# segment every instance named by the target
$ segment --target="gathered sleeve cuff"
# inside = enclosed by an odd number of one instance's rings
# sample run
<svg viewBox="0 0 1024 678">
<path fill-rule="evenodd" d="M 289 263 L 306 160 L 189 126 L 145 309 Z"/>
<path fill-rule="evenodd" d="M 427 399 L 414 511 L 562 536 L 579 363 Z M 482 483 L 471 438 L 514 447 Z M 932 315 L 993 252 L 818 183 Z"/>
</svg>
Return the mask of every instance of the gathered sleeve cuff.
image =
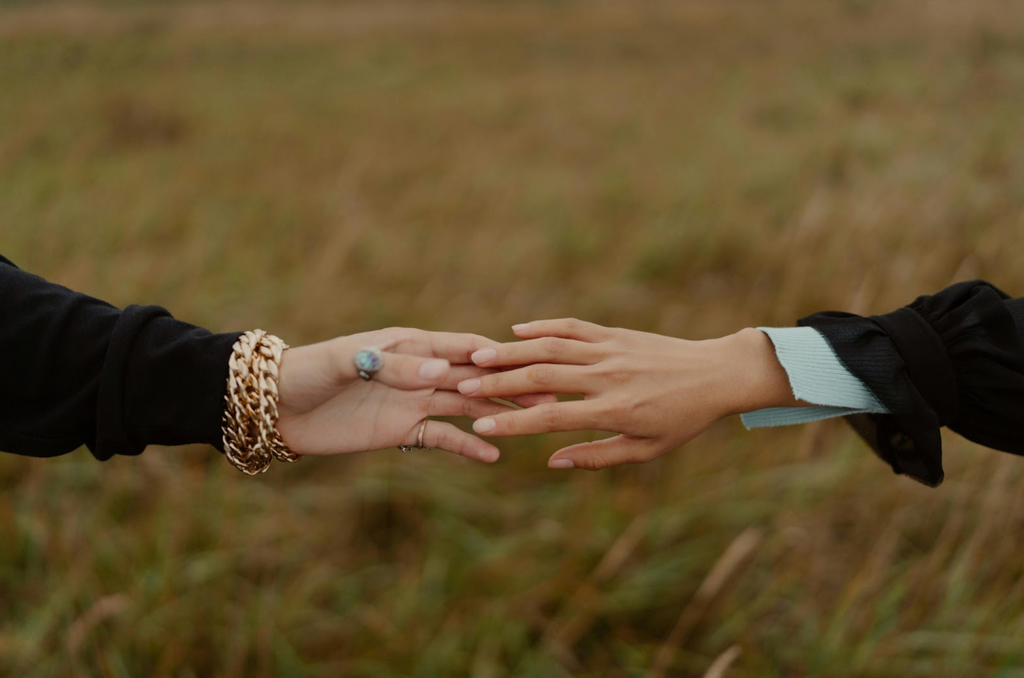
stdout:
<svg viewBox="0 0 1024 678">
<path fill-rule="evenodd" d="M 141 453 L 149 444 L 174 445 L 203 442 L 221 449 L 221 425 L 229 357 L 239 333 L 216 334 L 173 318 L 168 311 L 158 306 L 130 306 L 124 310 L 18 269 L 12 262 L 0 256 L 0 382 L 0 451 L 40 457 L 56 456 L 86 446 L 98 460 Z"/>
<path fill-rule="evenodd" d="M 859 379 L 886 409 L 887 413 L 861 413 L 846 418 L 856 431 L 896 473 L 905 474 L 933 487 L 944 480 L 940 428 L 944 426 L 977 443 L 1015 454 L 1024 454 L 1024 305 L 985 281 L 971 281 L 954 284 L 934 295 L 918 297 L 913 303 L 887 314 L 867 317 L 837 312 L 822 312 L 801 319 L 798 325 L 818 330 L 850 373 Z"/>
<path fill-rule="evenodd" d="M 221 426 L 229 358 L 239 333 L 214 334 L 202 328 L 174 319 L 166 309 L 158 306 L 129 306 L 121 314 L 112 334 L 103 364 L 97 396 L 96 439 L 86 444 L 98 459 L 107 459 L 116 454 L 131 455 L 140 454 L 150 443 L 171 446 L 195 443 L 207 443 L 222 451 Z"/>
</svg>

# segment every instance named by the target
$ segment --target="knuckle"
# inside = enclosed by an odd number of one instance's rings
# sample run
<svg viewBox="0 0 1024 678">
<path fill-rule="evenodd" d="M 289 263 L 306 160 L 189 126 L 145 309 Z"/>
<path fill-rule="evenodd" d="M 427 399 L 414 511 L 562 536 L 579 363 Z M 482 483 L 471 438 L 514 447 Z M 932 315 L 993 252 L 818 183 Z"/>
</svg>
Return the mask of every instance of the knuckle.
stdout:
<svg viewBox="0 0 1024 678">
<path fill-rule="evenodd" d="M 421 331 L 414 328 L 404 327 L 394 327 L 388 329 L 389 338 L 397 343 L 403 343 L 415 339 Z"/>
<path fill-rule="evenodd" d="M 627 421 L 631 421 L 635 422 L 642 421 L 646 413 L 646 407 L 643 403 L 635 399 L 623 399 L 618 409 L 618 416 Z"/>
<path fill-rule="evenodd" d="M 633 381 L 634 373 L 627 368 L 621 367 L 619 368 L 615 368 L 609 371 L 607 377 L 611 382 L 617 385 L 625 385 Z"/>
<path fill-rule="evenodd" d="M 487 394 L 501 394 L 504 383 L 503 373 L 495 373 L 480 377 L 480 388 L 474 395 L 479 396 Z"/>
<path fill-rule="evenodd" d="M 582 460 L 584 469 L 594 471 L 603 469 L 608 467 L 610 464 L 608 460 L 603 453 L 597 452 L 593 452 Z"/>
<path fill-rule="evenodd" d="M 554 370 L 551 365 L 541 364 L 528 368 L 527 373 L 527 380 L 536 385 L 542 387 L 551 383 L 554 377 Z"/>
<path fill-rule="evenodd" d="M 445 449 L 450 449 L 451 445 L 451 434 L 447 429 L 442 429 L 436 433 L 434 447 Z"/>
<path fill-rule="evenodd" d="M 557 359 L 565 355 L 568 351 L 568 343 L 565 339 L 559 338 L 548 338 L 545 342 L 545 352 L 548 357 L 552 359 Z"/>
<path fill-rule="evenodd" d="M 601 367 L 601 373 L 605 380 L 615 385 L 623 385 L 627 384 L 633 380 L 635 376 L 634 371 L 620 361 L 609 361 Z"/>
<path fill-rule="evenodd" d="M 561 412 L 557 407 L 544 407 L 539 414 L 541 423 L 544 428 L 550 430 L 558 428 L 563 419 Z"/>
</svg>

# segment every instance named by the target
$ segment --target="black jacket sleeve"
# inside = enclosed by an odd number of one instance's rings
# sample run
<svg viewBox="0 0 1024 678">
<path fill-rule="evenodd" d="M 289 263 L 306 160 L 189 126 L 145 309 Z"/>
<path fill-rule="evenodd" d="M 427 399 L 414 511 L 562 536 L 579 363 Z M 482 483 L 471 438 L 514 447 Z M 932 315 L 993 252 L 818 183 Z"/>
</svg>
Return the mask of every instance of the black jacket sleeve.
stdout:
<svg viewBox="0 0 1024 678">
<path fill-rule="evenodd" d="M 217 334 L 175 319 L 159 306 L 130 306 L 122 311 L 104 302 L 76 292 L 23 271 L 0 256 L 0 451 L 42 457 L 64 454 L 86 445 L 97 459 L 140 454 L 148 444 L 175 445 L 204 442 L 221 449 L 220 425 L 229 356 L 239 333 Z"/>
<path fill-rule="evenodd" d="M 940 429 L 943 425 L 971 440 L 995 449 L 1024 456 L 1024 298 L 1014 299 L 985 281 L 959 282 L 934 295 L 920 297 L 907 306 L 884 315 L 866 317 L 836 312 L 818 313 L 799 320 L 800 325 L 813 327 L 822 333 L 846 367 L 867 386 L 890 413 L 853 415 L 846 419 L 868 444 L 898 473 L 905 474 L 934 487 L 943 481 Z"/>
</svg>

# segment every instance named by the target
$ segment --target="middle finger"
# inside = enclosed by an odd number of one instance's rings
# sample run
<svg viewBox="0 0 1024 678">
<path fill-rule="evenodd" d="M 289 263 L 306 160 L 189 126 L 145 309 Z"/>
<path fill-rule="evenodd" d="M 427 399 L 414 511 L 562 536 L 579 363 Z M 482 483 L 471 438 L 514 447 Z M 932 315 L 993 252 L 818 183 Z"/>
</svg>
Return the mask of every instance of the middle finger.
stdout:
<svg viewBox="0 0 1024 678">
<path fill-rule="evenodd" d="M 586 368 L 578 366 L 556 365 L 542 363 L 504 372 L 496 373 L 466 380 L 458 384 L 458 389 L 462 394 L 473 397 L 500 398 L 506 399 L 511 396 L 541 393 L 584 393 L 586 378 Z"/>
<path fill-rule="evenodd" d="M 493 367 L 519 366 L 540 363 L 547 363 L 573 365 L 585 365 L 597 363 L 603 358 L 603 350 L 596 344 L 557 337 L 546 337 L 485 347 L 474 352 L 471 357 L 474 363 L 480 366 Z"/>
<path fill-rule="evenodd" d="M 502 371 L 493 369 L 478 367 L 474 365 L 452 365 L 448 376 L 438 390 L 456 391 L 458 384 L 471 379 L 484 377 Z M 530 393 L 508 397 L 509 401 L 521 407 L 531 407 L 541 404 L 556 402 L 558 398 L 552 393 Z"/>
</svg>

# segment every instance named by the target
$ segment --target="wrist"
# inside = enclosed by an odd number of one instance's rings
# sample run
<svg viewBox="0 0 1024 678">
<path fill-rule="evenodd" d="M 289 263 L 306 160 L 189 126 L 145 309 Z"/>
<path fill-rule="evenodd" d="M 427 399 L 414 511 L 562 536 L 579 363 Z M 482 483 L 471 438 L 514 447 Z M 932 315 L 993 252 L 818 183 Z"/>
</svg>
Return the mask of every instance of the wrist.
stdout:
<svg viewBox="0 0 1024 678">
<path fill-rule="evenodd" d="M 772 407 L 790 407 L 804 404 L 794 397 L 787 373 L 779 361 L 772 341 L 765 333 L 753 328 L 747 328 L 721 339 L 723 346 L 729 357 L 728 391 L 730 396 L 727 403 L 728 414 L 737 414 Z"/>
</svg>

